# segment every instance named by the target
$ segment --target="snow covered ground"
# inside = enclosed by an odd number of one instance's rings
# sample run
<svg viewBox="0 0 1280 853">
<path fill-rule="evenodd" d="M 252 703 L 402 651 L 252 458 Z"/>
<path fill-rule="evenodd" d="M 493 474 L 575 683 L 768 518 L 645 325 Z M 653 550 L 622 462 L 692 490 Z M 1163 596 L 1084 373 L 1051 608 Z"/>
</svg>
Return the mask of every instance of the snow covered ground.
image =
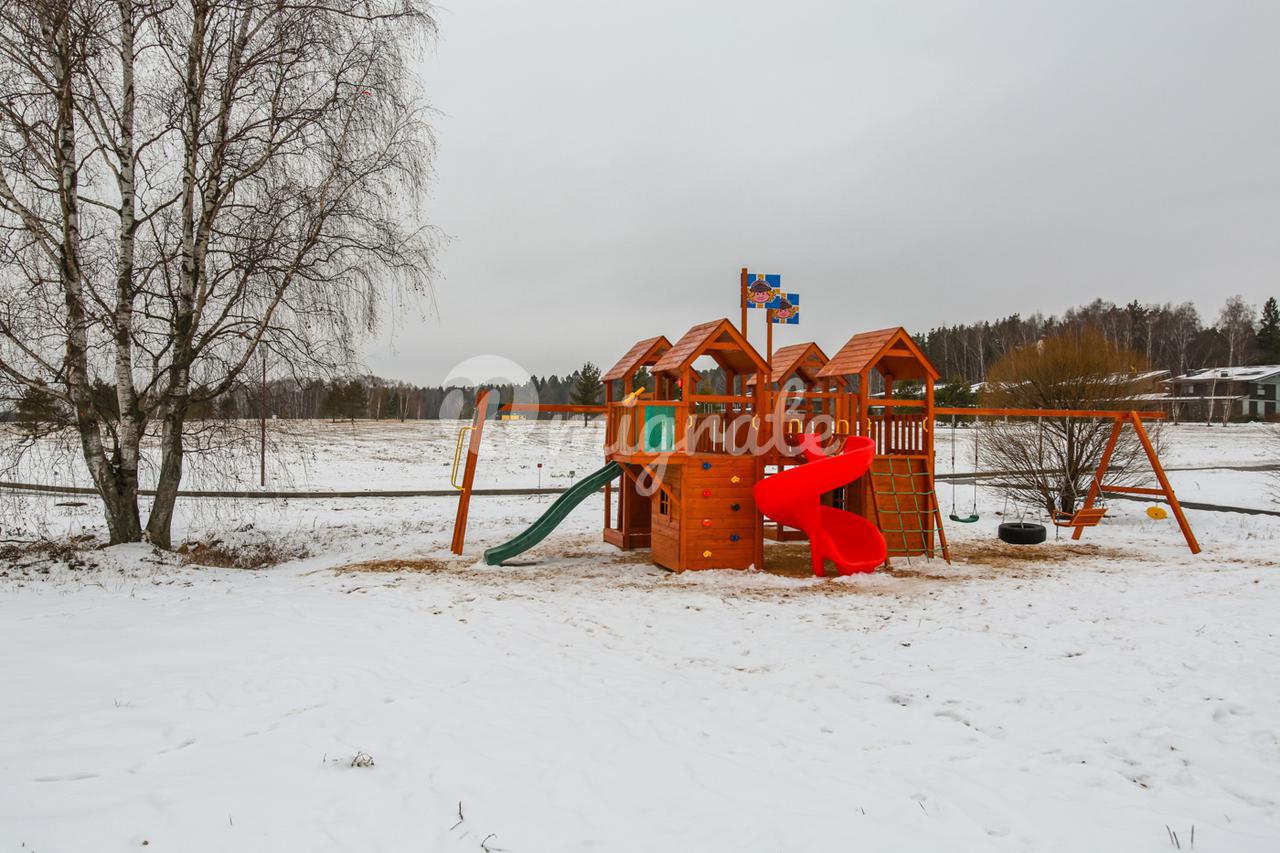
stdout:
<svg viewBox="0 0 1280 853">
<path fill-rule="evenodd" d="M 475 498 L 465 559 L 448 555 L 452 498 L 184 501 L 182 537 L 238 547 L 260 543 L 299 556 L 270 569 L 209 568 L 136 546 L 0 560 L 0 851 L 228 850 L 627 851 L 679 850 L 1164 851 L 1176 848 L 1226 852 L 1280 850 L 1280 517 L 1189 512 L 1205 553 L 1191 557 L 1171 521 L 1149 520 L 1140 503 L 1120 502 L 1083 540 L 1020 550 L 994 540 L 1002 494 L 979 489 L 980 523 L 949 526 L 955 564 L 916 560 L 870 577 L 821 580 L 771 572 L 669 574 L 598 542 L 600 505 L 590 501 L 516 567 L 484 568 L 475 557 L 535 518 L 551 496 Z M 447 484 L 454 425 L 316 425 L 277 460 L 278 486 L 315 488 L 431 488 Z M 534 485 L 539 460 L 548 486 L 598 468 L 599 427 L 493 424 L 479 467 L 483 485 Z M 1275 458 L 1262 427 L 1177 427 L 1167 455 L 1171 466 L 1260 464 Z M 0 495 L 2 538 L 100 533 L 96 507 L 66 497 Z M 1267 473 L 1224 470 L 1173 475 L 1183 497 L 1269 505 Z M 253 480 L 253 454 L 202 473 L 207 484 Z M 803 545 L 770 546 L 771 566 L 803 567 Z M 76 481 L 75 468 L 53 467 L 56 481 Z"/>
</svg>

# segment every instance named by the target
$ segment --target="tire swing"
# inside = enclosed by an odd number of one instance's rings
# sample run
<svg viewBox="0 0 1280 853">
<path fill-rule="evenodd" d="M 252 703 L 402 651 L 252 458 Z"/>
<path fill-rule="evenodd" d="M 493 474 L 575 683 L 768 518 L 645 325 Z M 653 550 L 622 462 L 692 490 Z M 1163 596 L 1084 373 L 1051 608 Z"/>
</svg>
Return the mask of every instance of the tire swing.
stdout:
<svg viewBox="0 0 1280 853">
<path fill-rule="evenodd" d="M 1016 522 L 1002 522 L 998 527 L 997 535 L 1000 540 L 1006 543 L 1014 545 L 1032 545 L 1045 543 L 1047 536 L 1047 529 L 1044 525 L 1024 520 L 1025 511 Z M 1042 421 L 1038 418 L 1039 434 L 1038 438 L 1041 467 L 1043 467 L 1043 434 Z M 1005 506 L 1001 517 L 1007 517 L 1008 504 L 1009 498 L 1006 491 Z"/>
<path fill-rule="evenodd" d="M 956 502 L 957 488 L 956 455 L 956 416 L 952 414 L 951 433 L 951 510 L 948 517 L 953 522 L 969 524 L 979 521 L 980 517 L 977 511 L 977 487 L 978 448 L 977 421 L 975 417 L 974 432 L 974 456 L 972 504 L 970 514 L 966 516 L 960 516 L 957 511 Z"/>
<path fill-rule="evenodd" d="M 1047 536 L 1047 531 L 1044 525 L 1035 522 L 1002 522 L 998 528 L 998 538 L 1003 542 L 1016 545 L 1031 545 L 1045 543 Z"/>
</svg>

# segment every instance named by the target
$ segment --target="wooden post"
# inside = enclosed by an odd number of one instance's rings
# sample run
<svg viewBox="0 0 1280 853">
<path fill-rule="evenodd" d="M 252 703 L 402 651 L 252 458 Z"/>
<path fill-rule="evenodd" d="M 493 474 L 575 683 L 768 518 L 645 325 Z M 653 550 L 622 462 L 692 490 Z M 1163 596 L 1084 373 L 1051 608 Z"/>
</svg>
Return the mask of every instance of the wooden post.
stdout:
<svg viewBox="0 0 1280 853">
<path fill-rule="evenodd" d="M 763 544 L 764 534 L 764 516 L 757 506 L 755 513 L 753 528 L 753 552 L 752 561 L 757 571 L 762 571 L 764 567 L 764 548 Z M 755 477 L 758 484 L 764 477 L 764 458 L 756 455 L 755 462 Z M 780 534 L 779 538 L 781 539 L 781 526 L 779 526 Z"/>
<path fill-rule="evenodd" d="M 744 339 L 747 339 L 748 328 L 748 269 L 744 266 L 741 270 L 740 289 L 741 325 L 740 331 Z"/>
<path fill-rule="evenodd" d="M 1100 487 L 1104 476 L 1109 467 L 1110 461 L 1115 449 L 1124 421 L 1124 416 L 1116 416 L 1113 422 L 1113 427 L 1103 451 L 1098 468 L 1091 482 L 1081 510 L 1091 508 L 1100 494 Z M 1078 526 L 1073 529 L 1072 540 L 1079 540 L 1084 530 Z"/>
<path fill-rule="evenodd" d="M 477 399 L 472 424 L 470 439 L 465 466 L 463 482 L 456 514 L 451 549 L 452 553 L 459 555 L 463 553 L 470 496 L 471 496 L 490 391 L 487 389 L 480 392 Z"/>
<path fill-rule="evenodd" d="M 1111 424 L 1111 434 L 1107 436 L 1106 446 L 1102 448 L 1102 459 L 1098 461 L 1098 470 L 1093 472 L 1093 479 L 1089 484 L 1089 491 L 1084 497 L 1084 504 L 1081 510 L 1087 510 L 1093 506 L 1093 502 L 1098 500 L 1098 495 L 1101 491 L 1102 479 L 1107 473 L 1107 467 L 1111 467 L 1111 455 L 1116 452 L 1116 442 L 1120 440 L 1120 430 L 1124 428 L 1124 415 L 1119 415 Z M 1071 533 L 1071 538 L 1078 539 L 1084 532 L 1084 528 L 1077 527 Z"/>
<path fill-rule="evenodd" d="M 773 341 L 773 325 L 774 309 L 766 309 L 766 325 L 767 329 L 766 344 L 766 362 L 770 367 L 771 373 L 771 365 Z"/>
<path fill-rule="evenodd" d="M 265 487 L 266 439 L 267 397 L 266 370 L 266 350 L 262 354 L 262 360 L 260 392 L 260 487 Z"/>
<path fill-rule="evenodd" d="M 605 382 L 604 391 L 605 408 L 606 412 L 605 449 L 606 455 L 616 447 L 616 438 L 611 439 L 610 430 L 616 430 L 611 413 L 613 400 L 612 393 L 614 381 Z M 606 530 L 611 529 L 612 495 L 611 482 L 605 484 L 604 495 L 604 526 Z M 623 378 L 623 393 L 624 399 L 631 391 L 632 380 L 630 376 Z M 539 473 L 539 487 L 541 478 Z"/>
<path fill-rule="evenodd" d="M 1153 445 L 1141 421 L 1135 412 L 1129 412 L 1128 418 L 1135 430 L 1144 449 L 1163 492 L 1177 521 L 1192 554 L 1198 554 L 1201 549 L 1159 460 Z"/>
<path fill-rule="evenodd" d="M 690 397 L 696 395 L 696 386 L 692 378 L 692 370 L 686 369 L 681 373 L 680 386 L 680 402 L 675 408 L 674 441 L 674 450 L 678 453 L 686 453 L 693 452 L 693 449 L 687 447 L 688 421 L 693 412 L 693 408 L 689 401 Z"/>
<path fill-rule="evenodd" d="M 922 431 L 921 442 L 927 465 L 928 489 L 931 495 L 932 515 L 937 524 L 939 543 L 945 560 L 950 563 L 949 552 L 936 492 L 936 466 L 933 423 L 935 400 L 935 390 L 932 378 L 925 376 L 925 407 L 920 426 Z"/>
<path fill-rule="evenodd" d="M 869 409 L 869 370 L 865 370 L 859 374 L 859 384 L 856 403 L 857 407 L 856 417 L 857 421 L 857 427 L 851 434 L 871 437 Z"/>
</svg>

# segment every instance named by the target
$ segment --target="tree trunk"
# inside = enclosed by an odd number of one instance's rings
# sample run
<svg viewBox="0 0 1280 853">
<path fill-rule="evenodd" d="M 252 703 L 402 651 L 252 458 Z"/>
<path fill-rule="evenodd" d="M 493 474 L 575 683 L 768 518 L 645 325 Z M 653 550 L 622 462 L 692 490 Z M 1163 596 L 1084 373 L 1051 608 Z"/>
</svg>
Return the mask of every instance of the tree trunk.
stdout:
<svg viewBox="0 0 1280 853">
<path fill-rule="evenodd" d="M 137 452 L 136 441 L 133 448 L 116 446 L 109 460 L 106 456 L 97 423 L 80 420 L 79 427 L 82 449 L 97 491 L 102 501 L 111 545 L 141 541 L 142 531 L 138 503 Z M 140 434 L 141 430 L 125 429 L 121 437 L 127 441 L 131 435 Z M 129 459 L 136 460 L 130 465 Z"/>
<path fill-rule="evenodd" d="M 164 419 L 160 441 L 161 462 L 155 497 L 147 523 L 147 538 L 153 544 L 168 551 L 172 546 L 172 524 L 178 489 L 182 478 L 184 448 L 183 443 L 183 432 L 185 421 L 185 407 L 171 410 Z"/>
<path fill-rule="evenodd" d="M 1065 438 L 1065 449 L 1062 481 L 1060 485 L 1059 505 L 1062 512 L 1074 514 L 1077 494 L 1075 483 L 1077 478 L 1078 464 L 1075 451 L 1076 441 L 1073 425 L 1068 421 L 1064 424 Z"/>
</svg>

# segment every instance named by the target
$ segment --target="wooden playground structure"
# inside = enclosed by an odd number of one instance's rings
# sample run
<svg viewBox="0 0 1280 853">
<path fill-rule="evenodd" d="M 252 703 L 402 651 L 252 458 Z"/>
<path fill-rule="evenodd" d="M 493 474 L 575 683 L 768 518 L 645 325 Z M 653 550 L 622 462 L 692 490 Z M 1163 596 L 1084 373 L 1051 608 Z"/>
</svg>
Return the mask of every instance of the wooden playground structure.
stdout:
<svg viewBox="0 0 1280 853">
<path fill-rule="evenodd" d="M 856 333 L 831 357 L 812 341 L 788 346 L 762 356 L 748 343 L 745 307 L 740 328 L 723 318 L 695 325 L 674 343 L 662 334 L 637 341 L 603 376 L 603 407 L 505 405 L 500 412 L 534 409 L 605 414 L 605 442 L 603 540 L 623 550 L 649 549 L 653 563 L 674 570 L 764 567 L 765 540 L 788 541 L 806 538 L 803 533 L 766 520 L 756 508 L 752 487 L 771 472 L 804 463 L 793 447 L 802 434 L 819 434 L 833 447 L 852 435 L 872 439 L 876 452 L 868 474 L 821 496 L 823 505 L 864 516 L 882 532 L 887 546 L 886 564 L 895 557 L 951 558 L 935 485 L 935 427 L 938 417 L 1091 418 L 1112 420 L 1110 437 L 1082 505 L 1072 513 L 1059 513 L 1049 520 L 1079 539 L 1085 527 L 1098 525 L 1107 511 L 1097 503 L 1107 493 L 1159 496 L 1167 502 L 1193 555 L 1201 550 L 1143 424 L 1164 417 L 1160 411 L 938 408 L 933 391 L 940 374 L 903 327 Z M 464 433 L 460 433 L 455 458 L 455 485 L 461 493 L 452 549 L 461 554 L 467 509 L 488 401 L 479 399 L 463 464 Z M 1133 428 L 1159 485 L 1155 487 L 1118 486 L 1105 481 L 1122 430 Z M 724 378 L 722 389 L 706 389 L 701 376 L 709 364 L 719 368 Z M 894 395 L 908 383 L 923 390 L 920 398 Z M 637 383 L 641 369 L 652 376 L 651 392 Z"/>
</svg>

